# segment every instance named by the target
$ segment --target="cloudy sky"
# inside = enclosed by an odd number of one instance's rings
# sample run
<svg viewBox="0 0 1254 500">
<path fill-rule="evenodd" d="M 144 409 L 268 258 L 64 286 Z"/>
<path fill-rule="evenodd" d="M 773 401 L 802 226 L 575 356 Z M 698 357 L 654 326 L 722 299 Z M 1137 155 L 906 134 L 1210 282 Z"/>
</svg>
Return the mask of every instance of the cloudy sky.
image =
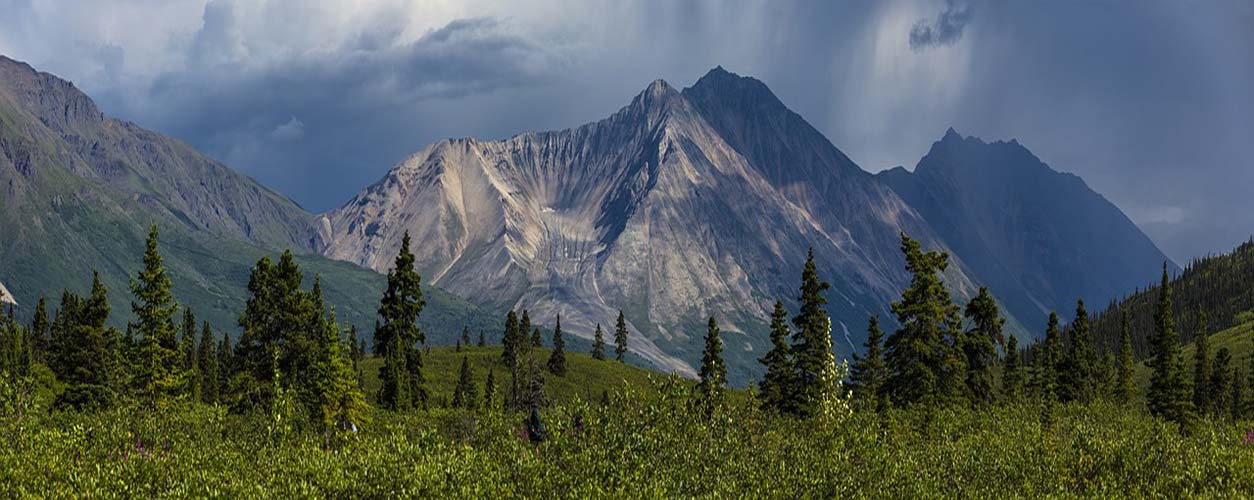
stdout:
<svg viewBox="0 0 1254 500">
<path fill-rule="evenodd" d="M 969 0 L 692 2 L 658 1 L 380 1 L 270 0 L 118 1 L 0 0 L 0 52 L 71 80 L 94 97 L 107 113 L 179 138 L 292 197 L 313 212 L 331 209 L 383 175 L 392 164 L 429 143 L 447 137 L 502 138 L 521 131 L 565 128 L 608 116 L 657 77 L 684 88 L 715 65 L 762 80 L 867 171 L 914 164 L 948 127 L 987 139 L 1017 139 L 1055 168 L 1076 173 L 1118 205 L 1177 261 L 1228 250 L 1254 233 L 1254 28 L 1254 3 L 1246 0 L 1017 2 Z"/>
</svg>

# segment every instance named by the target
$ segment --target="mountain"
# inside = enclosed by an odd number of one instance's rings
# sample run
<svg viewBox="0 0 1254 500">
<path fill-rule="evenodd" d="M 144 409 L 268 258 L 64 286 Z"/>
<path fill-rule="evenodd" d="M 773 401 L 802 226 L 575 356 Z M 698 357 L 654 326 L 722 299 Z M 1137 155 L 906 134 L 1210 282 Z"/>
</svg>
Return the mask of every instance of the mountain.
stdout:
<svg viewBox="0 0 1254 500">
<path fill-rule="evenodd" d="M 0 283 L 0 304 L 5 304 L 16 305 L 16 302 L 12 296 L 2 283 Z"/>
<path fill-rule="evenodd" d="M 64 288 L 85 292 L 96 269 L 110 292 L 114 323 L 121 327 L 130 316 L 128 278 L 139 270 L 148 225 L 159 225 L 163 252 L 173 280 L 176 299 L 191 306 L 201 320 L 209 320 L 218 331 L 233 331 L 247 293 L 245 289 L 250 268 L 261 256 L 292 248 L 310 279 L 321 274 L 329 301 L 338 306 L 339 318 L 367 328 L 373 321 L 383 277 L 358 267 L 321 258 L 317 218 L 284 197 L 198 152 L 182 142 L 103 115 L 91 99 L 69 82 L 0 55 L 0 280 L 8 285 L 20 305 L 19 314 L 27 316 L 41 294 L 54 300 Z M 438 290 L 429 290 L 429 327 L 460 333 L 462 323 L 481 316 L 474 305 Z"/>
<path fill-rule="evenodd" d="M 975 280 L 990 287 L 1001 302 L 1033 331 L 1043 331 L 1050 310 L 1070 319 L 1077 299 L 1083 299 L 1091 310 L 1153 281 L 1165 261 L 1173 272 L 1179 269 L 1114 205 L 1088 187 L 1078 176 L 1055 171 L 1016 141 L 987 143 L 976 137 L 963 137 L 951 128 L 923 157 L 912 172 L 899 167 L 879 173 L 879 177 L 912 205 L 959 255 Z"/>
<path fill-rule="evenodd" d="M 325 255 L 382 271 L 407 231 L 418 243 L 415 251 L 422 275 L 442 287 L 493 309 L 530 309 L 534 322 L 550 324 L 559 313 L 567 332 L 589 339 L 597 322 L 611 329 L 618 310 L 623 310 L 632 332 L 630 349 L 662 368 L 690 374 L 700 356 L 705 318 L 716 316 L 724 333 L 731 380 L 744 383 L 760 371 L 756 360 L 769 346 L 765 331 L 766 315 L 776 298 L 794 300 L 808 249 L 813 248 L 820 272 L 834 287 L 828 295 L 838 351 L 847 355 L 861 342 L 868 315 L 883 314 L 908 280 L 899 248 L 903 230 L 930 248 L 948 248 L 920 215 L 887 186 L 858 167 L 799 116 L 787 109 L 761 82 L 716 68 L 683 92 L 657 80 L 610 118 L 568 130 L 520 134 L 505 140 L 448 139 L 429 146 L 396 165 L 384 178 L 326 216 Z M 973 286 L 959 264 L 951 267 L 950 283 L 961 296 L 972 294 Z"/>
</svg>

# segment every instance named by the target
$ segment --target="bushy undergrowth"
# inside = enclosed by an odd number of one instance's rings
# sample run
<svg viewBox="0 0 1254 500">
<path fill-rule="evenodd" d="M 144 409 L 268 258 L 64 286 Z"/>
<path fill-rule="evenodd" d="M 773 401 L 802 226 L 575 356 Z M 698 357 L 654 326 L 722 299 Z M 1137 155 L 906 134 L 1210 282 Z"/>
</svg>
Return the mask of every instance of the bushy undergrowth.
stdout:
<svg viewBox="0 0 1254 500">
<path fill-rule="evenodd" d="M 689 403 L 686 386 L 660 381 L 652 389 L 631 388 L 613 395 L 609 404 L 570 401 L 542 411 L 548 438 L 537 446 L 523 438 L 523 415 L 495 410 L 434 410 L 404 415 L 372 410 L 370 423 L 355 433 L 341 432 L 329 438 L 268 415 L 238 416 L 208 405 L 178 406 L 160 412 L 129 408 L 94 414 L 40 412 L 0 417 L 0 496 L 348 497 L 722 497 L 726 498 L 779 497 L 1015 497 L 1072 496 L 1177 497 L 1199 495 L 1254 496 L 1254 448 L 1243 442 L 1251 424 L 1204 422 L 1185 435 L 1139 411 L 1104 403 L 1056 406 L 1048 415 L 1039 404 L 980 409 L 948 408 L 856 412 L 829 426 L 761 413 L 748 401 L 734 403 L 709 417 Z"/>
</svg>

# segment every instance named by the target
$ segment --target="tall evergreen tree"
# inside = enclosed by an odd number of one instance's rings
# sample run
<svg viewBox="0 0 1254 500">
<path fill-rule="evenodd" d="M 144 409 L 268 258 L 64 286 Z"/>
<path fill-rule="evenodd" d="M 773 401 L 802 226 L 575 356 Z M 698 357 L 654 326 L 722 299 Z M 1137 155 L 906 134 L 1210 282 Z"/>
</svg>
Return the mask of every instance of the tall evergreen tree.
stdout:
<svg viewBox="0 0 1254 500">
<path fill-rule="evenodd" d="M 223 332 L 221 341 L 216 351 L 217 361 L 217 393 L 215 403 L 229 403 L 232 391 L 231 380 L 235 374 L 235 365 L 233 357 L 234 352 L 228 332 Z"/>
<path fill-rule="evenodd" d="M 360 362 L 362 358 L 362 353 L 360 349 L 361 343 L 357 333 L 357 329 L 355 325 L 350 325 L 348 343 L 349 341 L 349 355 L 353 369 L 356 374 L 360 369 Z"/>
<path fill-rule="evenodd" d="M 477 346 L 480 347 L 484 347 L 487 345 L 485 335 L 483 331 L 480 331 L 479 334 Z"/>
<path fill-rule="evenodd" d="M 1120 342 L 1115 394 L 1118 401 L 1125 404 L 1131 403 L 1135 396 L 1134 368 L 1135 364 L 1131 336 L 1129 313 L 1125 310 L 1121 313 Z"/>
<path fill-rule="evenodd" d="M 549 371 L 555 375 L 561 377 L 566 376 L 566 362 L 564 352 L 564 340 L 562 333 L 560 319 L 560 313 L 556 319 L 554 330 L 553 343 L 553 349 L 547 363 Z"/>
<path fill-rule="evenodd" d="M 416 344 L 425 341 L 425 336 L 416 323 L 426 303 L 420 285 L 420 277 L 414 268 L 414 256 L 410 251 L 410 238 L 406 230 L 392 271 L 387 275 L 387 288 L 380 303 L 379 314 L 382 319 L 380 330 L 376 334 L 376 342 L 383 350 L 376 350 L 384 359 L 384 364 L 380 369 L 381 388 L 379 402 L 382 407 L 394 410 L 406 410 L 423 406 L 427 400 L 423 384 L 421 353 Z"/>
<path fill-rule="evenodd" d="M 766 367 L 766 372 L 759 387 L 761 392 L 761 405 L 763 409 L 784 412 L 790 412 L 791 396 L 790 392 L 793 388 L 792 378 L 794 369 L 791 361 L 788 342 L 790 334 L 787 312 L 782 301 L 777 300 L 771 316 L 771 329 L 770 338 L 773 346 L 764 357 L 758 360 Z"/>
<path fill-rule="evenodd" d="M 620 309 L 616 322 L 615 333 L 614 337 L 615 343 L 615 359 L 618 361 L 624 361 L 624 357 L 628 350 L 628 337 L 629 333 L 626 324 L 623 312 Z"/>
<path fill-rule="evenodd" d="M 520 328 L 517 314 L 512 310 L 507 313 L 502 342 L 503 346 L 502 353 L 502 361 L 504 365 L 512 369 L 517 366 L 520 351 L 519 340 L 519 330 Z"/>
<path fill-rule="evenodd" d="M 711 316 L 708 321 L 701 367 L 699 374 L 700 380 L 696 387 L 702 404 L 710 411 L 722 402 L 726 377 L 726 367 L 722 355 L 722 343 L 719 329 L 713 316 Z"/>
<path fill-rule="evenodd" d="M 539 328 L 535 327 L 532 332 L 532 335 L 530 341 L 530 347 L 535 348 L 539 348 L 543 347 L 541 335 Z"/>
<path fill-rule="evenodd" d="M 197 355 L 197 366 L 199 378 L 201 401 L 207 404 L 212 404 L 216 402 L 218 397 L 218 357 L 214 351 L 215 345 L 214 335 L 207 320 L 203 325 Z"/>
<path fill-rule="evenodd" d="M 196 338 L 198 331 L 195 316 L 190 307 L 185 307 L 182 324 L 183 332 L 180 342 L 180 350 L 184 359 L 181 367 L 188 375 L 188 382 L 186 395 L 193 401 L 200 401 L 202 396 L 201 377 L 197 360 Z"/>
<path fill-rule="evenodd" d="M 869 319 L 864 356 L 853 354 L 854 360 L 850 370 L 850 379 L 852 383 L 854 398 L 861 402 L 869 408 L 879 410 L 884 409 L 887 405 L 887 398 L 883 387 L 888 375 L 887 368 L 884 361 L 881 344 L 884 335 L 879 325 L 879 316 L 873 315 Z"/>
<path fill-rule="evenodd" d="M 966 380 L 967 392 L 974 401 L 989 403 L 995 399 L 996 394 L 993 389 L 997 344 L 1002 343 L 1004 338 L 1002 331 L 1005 319 L 1001 317 L 997 304 L 986 287 L 981 287 L 977 296 L 970 301 L 965 308 L 965 315 L 971 323 L 971 328 L 962 335 L 960 346 L 966 361 Z"/>
<path fill-rule="evenodd" d="M 830 284 L 822 280 L 817 271 L 812 249 L 810 249 L 803 270 L 798 301 L 800 307 L 799 312 L 792 320 L 795 327 L 790 352 L 794 372 L 792 378 L 793 387 L 788 392 L 793 399 L 793 409 L 799 414 L 808 416 L 816 413 L 822 396 L 821 376 L 831 352 L 826 352 L 825 346 L 830 345 L 830 321 L 823 307 L 827 302 L 822 293 L 830 288 Z"/>
<path fill-rule="evenodd" d="M 1021 354 L 1019 351 L 1017 337 L 1011 334 L 1007 339 L 1003 367 L 1002 392 L 1005 399 L 1009 401 L 1017 401 L 1022 396 L 1024 389 L 1024 371 L 1021 361 Z"/>
<path fill-rule="evenodd" d="M 463 329 L 460 341 L 461 341 L 461 344 L 469 347 L 471 344 L 471 339 L 469 330 L 467 326 L 463 326 Z"/>
<path fill-rule="evenodd" d="M 1099 362 L 1091 338 L 1089 316 L 1081 299 L 1077 303 L 1076 315 L 1072 325 L 1069 348 L 1059 371 L 1059 398 L 1064 401 L 1091 401 L 1097 397 L 1099 373 Z"/>
<path fill-rule="evenodd" d="M 592 357 L 597 360 L 605 360 L 604 349 L 605 347 L 602 329 L 599 323 L 598 323 L 595 330 L 593 347 L 591 353 Z"/>
<path fill-rule="evenodd" d="M 132 310 L 137 319 L 135 330 L 140 336 L 140 364 L 137 368 L 137 383 L 146 400 L 158 406 L 164 406 L 188 391 L 189 375 L 183 367 L 183 357 L 180 352 L 174 320 L 174 316 L 178 309 L 171 292 L 171 282 L 163 266 L 163 259 L 158 250 L 158 228 L 153 224 L 147 238 L 143 269 L 131 283 L 131 290 L 136 300 L 132 302 Z"/>
<path fill-rule="evenodd" d="M 474 382 L 472 372 L 467 359 L 463 355 L 458 381 L 455 387 L 452 402 L 453 408 L 464 408 L 474 410 L 477 406 L 477 389 Z"/>
<path fill-rule="evenodd" d="M 31 349 L 33 350 L 35 359 L 41 362 L 47 362 L 47 356 L 49 340 L 50 325 L 45 298 L 41 295 L 37 303 L 29 330 L 29 336 L 31 339 Z"/>
<path fill-rule="evenodd" d="M 1153 371 L 1146 401 L 1152 414 L 1184 426 L 1189 424 L 1193 415 L 1193 409 L 1180 352 L 1179 338 L 1176 329 L 1173 313 L 1172 292 L 1166 265 L 1164 262 L 1157 309 L 1155 313 L 1155 333 L 1153 345 L 1153 357 L 1150 361 Z"/>
<path fill-rule="evenodd" d="M 121 337 L 117 331 L 106 326 L 110 311 L 106 288 L 100 281 L 98 273 L 93 272 L 92 292 L 86 299 L 66 290 L 62 295 L 61 306 L 50 328 L 49 365 L 58 380 L 66 385 L 66 389 L 58 398 L 55 405 L 83 410 L 93 410 L 111 406 L 121 388 L 125 370 L 121 353 Z"/>
<path fill-rule="evenodd" d="M 315 333 L 319 335 L 311 364 L 311 377 L 315 405 L 310 409 L 321 424 L 325 432 L 340 426 L 353 427 L 364 420 L 367 405 L 352 367 L 351 360 L 343 348 L 340 329 L 334 310 L 325 310 L 320 291 L 319 280 L 315 280 L 314 303 L 318 321 Z"/>
<path fill-rule="evenodd" d="M 1042 397 L 1047 401 L 1057 400 L 1059 380 L 1058 368 L 1063 359 L 1061 332 L 1059 325 L 1059 318 L 1056 313 L 1051 311 L 1047 325 L 1042 359 L 1038 363 L 1040 367 L 1038 374 L 1040 379 L 1038 383 Z"/>
<path fill-rule="evenodd" d="M 1232 405 L 1231 400 L 1233 379 L 1232 368 L 1232 359 L 1230 351 L 1225 347 L 1217 351 L 1208 383 L 1210 394 L 1207 398 L 1208 405 L 1207 410 L 1211 415 L 1218 417 L 1227 416 Z"/>
<path fill-rule="evenodd" d="M 1195 336 L 1195 342 L 1193 384 L 1193 403 L 1198 412 L 1206 412 L 1211 408 L 1210 399 L 1212 392 L 1209 386 L 1212 373 L 1206 315 L 1203 310 L 1199 315 L 1199 326 Z"/>
<path fill-rule="evenodd" d="M 894 402 L 905 404 L 925 402 L 962 397 L 964 371 L 953 342 L 960 334 L 961 323 L 958 314 L 958 307 L 954 305 L 940 278 L 948 264 L 948 255 L 942 252 L 923 252 L 918 242 L 903 234 L 901 248 L 906 259 L 906 269 L 912 276 L 910 285 L 902 294 L 901 300 L 893 302 L 891 307 L 901 327 L 887 339 L 885 356 L 889 374 L 885 387 Z"/>
<path fill-rule="evenodd" d="M 494 370 L 490 367 L 489 373 L 485 382 L 484 391 L 484 403 L 483 408 L 488 409 L 492 409 L 496 390 L 496 386 L 494 374 Z"/>
<path fill-rule="evenodd" d="M 519 326 L 515 340 L 517 352 L 521 355 L 530 351 L 531 345 L 529 338 L 532 331 L 532 326 L 528 310 L 524 309 L 519 322 Z"/>
</svg>

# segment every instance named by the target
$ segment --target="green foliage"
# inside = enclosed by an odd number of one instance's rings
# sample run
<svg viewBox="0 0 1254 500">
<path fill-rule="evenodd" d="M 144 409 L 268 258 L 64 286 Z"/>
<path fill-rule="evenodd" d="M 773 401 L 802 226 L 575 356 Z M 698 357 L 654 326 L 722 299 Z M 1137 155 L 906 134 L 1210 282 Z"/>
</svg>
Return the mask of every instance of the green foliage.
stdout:
<svg viewBox="0 0 1254 500">
<path fill-rule="evenodd" d="M 1130 403 L 1134 398 L 1136 393 L 1134 378 L 1134 357 L 1131 339 L 1130 324 L 1126 311 L 1122 316 L 1121 327 L 1121 339 L 1119 352 L 1115 394 L 1117 401 L 1126 404 Z"/>
<path fill-rule="evenodd" d="M 1151 364 L 1153 371 L 1147 401 L 1151 413 L 1183 427 L 1192 424 L 1193 409 L 1180 352 L 1180 347 L 1173 314 L 1172 293 L 1166 265 L 1164 265 L 1159 293 L 1159 305 L 1155 315 L 1155 327 L 1154 356 Z"/>
<path fill-rule="evenodd" d="M 520 327 L 517 314 L 512 310 L 507 313 L 502 340 L 503 347 L 501 355 L 502 363 L 511 369 L 517 365 L 521 350 Z"/>
<path fill-rule="evenodd" d="M 702 360 L 699 375 L 699 381 L 696 388 L 700 403 L 710 412 L 722 404 L 726 379 L 726 367 L 722 354 L 723 347 L 718 326 L 715 319 L 712 315 L 708 321 Z"/>
<path fill-rule="evenodd" d="M 828 303 L 822 293 L 830 288 L 830 284 L 819 277 L 811 248 L 803 269 L 798 301 L 800 309 L 792 321 L 795 327 L 790 351 L 793 370 L 792 382 L 793 386 L 789 393 L 793 401 L 789 406 L 800 415 L 809 416 L 818 412 L 823 390 L 820 380 L 831 356 L 830 345 L 830 320 L 823 306 Z"/>
<path fill-rule="evenodd" d="M 1200 411 L 1207 411 L 1211 406 L 1210 399 L 1212 392 L 1209 385 L 1211 378 L 1212 372 L 1209 343 L 1209 333 L 1206 327 L 1206 318 L 1203 311 L 1200 318 L 1199 327 L 1194 339 L 1193 405 Z"/>
<path fill-rule="evenodd" d="M 380 329 L 375 333 L 376 351 L 384 357 L 385 363 L 380 372 L 380 377 L 383 382 L 379 400 L 384 409 L 405 410 L 425 405 L 426 393 L 423 387 L 422 358 L 416 343 L 425 342 L 425 336 L 419 328 L 417 322 L 425 304 L 420 285 L 420 277 L 414 269 L 414 256 L 410 251 L 410 237 L 406 231 L 394 267 L 387 277 L 387 288 L 380 302 L 379 311 L 382 322 Z"/>
<path fill-rule="evenodd" d="M 1017 337 L 1010 335 L 1007 340 L 1003 364 L 1002 393 L 1003 398 L 1010 401 L 1015 401 L 1024 396 L 1025 382 L 1025 375 L 1022 363 L 1022 354 L 1019 349 Z"/>
<path fill-rule="evenodd" d="M 854 354 L 854 361 L 850 370 L 850 380 L 854 399 L 866 408 L 878 410 L 884 410 L 887 406 L 887 395 L 884 390 L 884 386 L 888 373 L 883 356 L 881 343 L 884 335 L 879 325 L 879 316 L 871 316 L 868 323 L 867 338 L 864 345 L 865 349 L 864 357 Z"/>
<path fill-rule="evenodd" d="M 923 252 L 918 242 L 903 234 L 901 248 L 906 260 L 906 270 L 912 274 L 910 285 L 904 290 L 900 301 L 893 302 L 891 307 L 901 327 L 886 340 L 886 361 L 889 373 L 886 388 L 895 403 L 902 404 L 927 403 L 963 397 L 965 376 L 962 361 L 954 348 L 961 326 L 957 307 L 953 303 L 939 276 L 948 266 L 948 255 L 942 252 Z"/>
<path fill-rule="evenodd" d="M 1070 330 L 1070 343 L 1059 369 L 1058 397 L 1063 401 L 1090 401 L 1099 397 L 1101 388 L 1100 379 L 1101 368 L 1090 335 L 1089 317 L 1082 300 L 1077 302 L 1076 314 Z"/>
<path fill-rule="evenodd" d="M 987 403 L 994 401 L 996 397 L 994 390 L 994 367 L 997 357 L 997 345 L 1005 342 L 1002 330 L 1005 320 L 1000 314 L 996 302 L 986 287 L 981 287 L 978 295 L 967 304 L 964 313 L 972 325 L 960 338 L 959 346 L 966 363 L 966 391 L 973 401 Z"/>
<path fill-rule="evenodd" d="M 215 338 L 209 323 L 204 322 L 196 356 L 197 369 L 199 375 L 198 379 L 201 387 L 201 401 L 210 404 L 216 402 L 218 397 L 219 377 L 219 360 L 215 348 Z"/>
<path fill-rule="evenodd" d="M 777 300 L 771 315 L 771 332 L 770 336 L 772 347 L 764 357 L 758 360 L 767 368 L 759 387 L 762 409 L 779 412 L 793 412 L 791 407 L 794 369 L 789 350 L 788 339 L 790 335 L 787 312 L 782 301 Z"/>
<path fill-rule="evenodd" d="M 604 352 L 605 346 L 603 332 L 600 324 L 597 324 L 594 336 L 594 341 L 591 356 L 597 360 L 604 360 L 605 358 Z"/>
<path fill-rule="evenodd" d="M 473 378 L 473 374 L 467 359 L 463 356 L 457 384 L 454 389 L 452 399 L 452 407 L 457 408 L 476 409 L 478 404 L 478 392 Z"/>
<path fill-rule="evenodd" d="M 560 315 L 557 315 L 555 325 L 553 339 L 553 349 L 548 359 L 547 366 L 549 371 L 556 376 L 563 378 L 566 374 L 565 341 L 563 337 L 561 328 Z"/>
<path fill-rule="evenodd" d="M 130 308 L 136 317 L 135 330 L 140 337 L 139 356 L 136 377 L 136 383 L 147 402 L 158 407 L 164 407 L 186 394 L 189 381 L 189 372 L 183 368 L 184 357 L 177 339 L 174 316 L 179 307 L 171 293 L 171 282 L 162 264 L 163 260 L 158 250 L 158 228 L 154 225 L 150 228 L 143 260 L 144 266 L 137 278 L 130 283 L 135 300 Z"/>
<path fill-rule="evenodd" d="M 615 357 L 617 361 L 624 362 L 624 357 L 628 350 L 628 337 L 629 333 L 626 324 L 623 312 L 620 309 L 616 322 L 615 333 L 614 337 L 615 343 Z"/>
</svg>

